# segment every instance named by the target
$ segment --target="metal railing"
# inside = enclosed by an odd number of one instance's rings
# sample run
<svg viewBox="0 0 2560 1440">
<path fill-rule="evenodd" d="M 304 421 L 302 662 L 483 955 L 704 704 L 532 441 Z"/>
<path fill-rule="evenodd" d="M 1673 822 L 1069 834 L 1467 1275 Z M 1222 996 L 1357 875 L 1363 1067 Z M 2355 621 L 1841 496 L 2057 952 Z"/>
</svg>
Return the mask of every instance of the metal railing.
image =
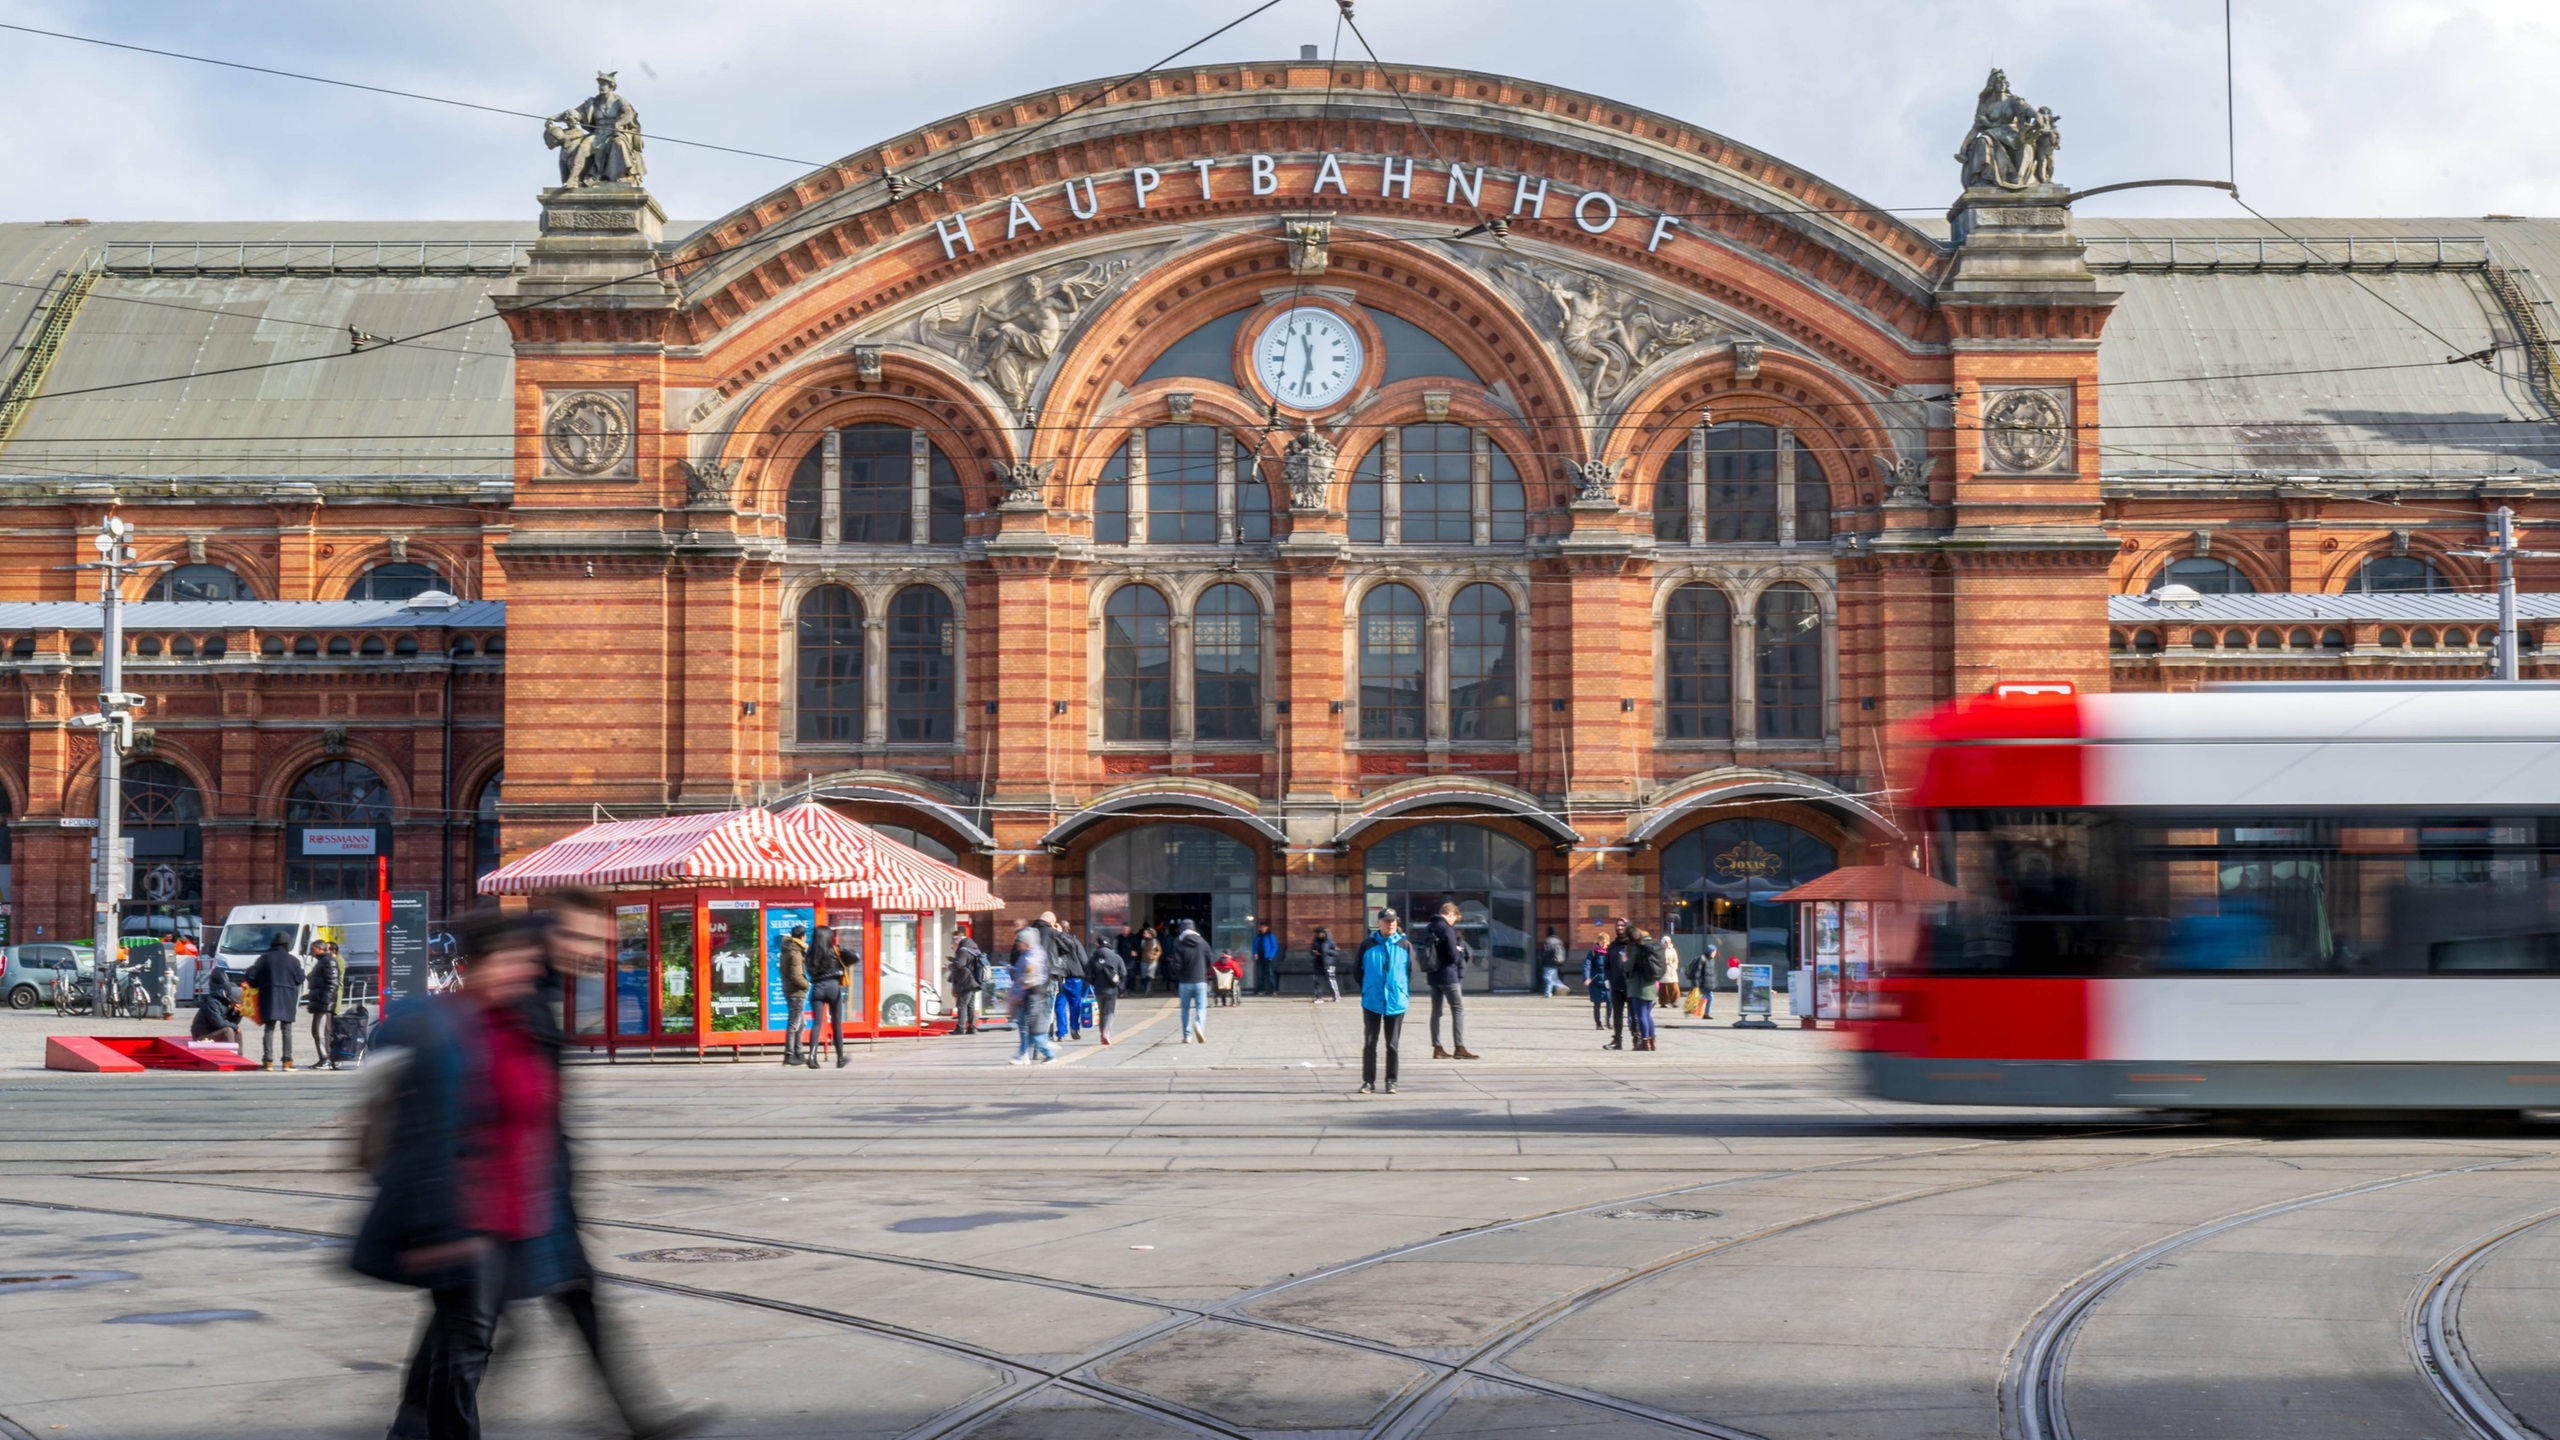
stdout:
<svg viewBox="0 0 2560 1440">
<path fill-rule="evenodd" d="M 446 240 L 289 240 L 228 242 L 127 240 L 107 242 L 100 269 L 114 276 L 262 275 L 508 275 L 525 269 L 530 241 Z"/>
<path fill-rule="evenodd" d="M 2476 236 L 2418 237 L 2160 237 L 2120 236 L 2087 239 L 2086 260 L 2092 271 L 2431 271 L 2484 269 L 2490 262 L 2487 238 Z"/>
</svg>

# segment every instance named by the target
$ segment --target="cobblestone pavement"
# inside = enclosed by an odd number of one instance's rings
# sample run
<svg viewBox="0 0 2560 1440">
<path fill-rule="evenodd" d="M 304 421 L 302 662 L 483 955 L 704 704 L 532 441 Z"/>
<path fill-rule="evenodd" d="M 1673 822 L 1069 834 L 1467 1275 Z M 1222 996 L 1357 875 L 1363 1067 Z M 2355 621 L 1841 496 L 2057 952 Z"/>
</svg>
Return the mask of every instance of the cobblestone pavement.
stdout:
<svg viewBox="0 0 2560 1440">
<path fill-rule="evenodd" d="M 1357 1097 L 1358 1007 L 1266 999 L 1211 1013 L 1206 1045 L 1176 1044 L 1170 1000 L 1129 1000 L 1118 1044 L 1070 1043 L 1058 1063 L 1015 1069 L 1009 1033 L 859 1046 L 852 1066 L 813 1072 L 763 1060 L 579 1066 L 572 1072 L 590 1249 L 610 1278 L 606 1299 L 668 1390 L 723 1407 L 713 1433 L 740 1436 L 1621 1436 L 1912 1437 L 2073 1436 L 2460 1436 L 2444 1375 L 2477 1377 L 2496 1405 L 2549 1414 L 2560 1393 L 2546 1338 L 2560 1319 L 2553 1129 L 2237 1128 L 2120 1113 L 1926 1112 L 1861 1099 L 1830 1034 L 1667 1022 L 1658 1053 L 1604 1052 L 1581 1000 L 1472 999 L 1468 1061 L 1431 1061 L 1422 1015 L 1410 1021 L 1400 1094 Z M 53 1019 L 0 1016 L 0 1436 L 379 1436 L 388 1419 L 419 1300 L 343 1269 L 364 1185 L 345 1163 L 351 1074 L 69 1076 L 35 1069 Z M 597 1434 L 570 1336 L 532 1311 L 508 1331 L 486 1395 L 494 1435 Z M 2427 1297 L 2458 1307 L 2459 1326 L 2421 1324 Z"/>
</svg>

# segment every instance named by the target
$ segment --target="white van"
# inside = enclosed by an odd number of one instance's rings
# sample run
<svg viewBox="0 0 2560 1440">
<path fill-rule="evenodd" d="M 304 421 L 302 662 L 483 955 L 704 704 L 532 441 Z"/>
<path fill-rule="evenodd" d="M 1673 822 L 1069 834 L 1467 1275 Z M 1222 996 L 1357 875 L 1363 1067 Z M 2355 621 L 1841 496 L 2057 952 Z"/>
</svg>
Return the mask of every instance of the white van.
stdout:
<svg viewBox="0 0 2560 1440">
<path fill-rule="evenodd" d="M 278 935 L 307 966 L 313 942 L 326 939 L 338 945 L 346 976 L 341 985 L 343 993 L 371 995 L 379 970 L 379 909 L 376 900 L 318 901 L 235 906 L 226 917 L 216 947 L 200 956 L 180 979 L 182 1001 L 192 1001 L 195 985 L 217 965 L 235 972 L 245 971 Z"/>
</svg>

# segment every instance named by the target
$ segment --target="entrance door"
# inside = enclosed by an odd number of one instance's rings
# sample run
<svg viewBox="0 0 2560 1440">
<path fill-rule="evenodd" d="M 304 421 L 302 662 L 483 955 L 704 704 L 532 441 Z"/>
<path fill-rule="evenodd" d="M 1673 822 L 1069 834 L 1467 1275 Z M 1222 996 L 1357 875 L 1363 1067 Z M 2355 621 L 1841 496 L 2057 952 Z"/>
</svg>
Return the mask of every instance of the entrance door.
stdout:
<svg viewBox="0 0 2560 1440">
<path fill-rule="evenodd" d="M 1144 904 L 1149 923 L 1156 929 L 1160 938 L 1169 940 L 1174 922 L 1179 919 L 1190 919 L 1208 941 L 1216 945 L 1213 904 L 1215 896 L 1207 892 L 1167 892 L 1163 893 L 1133 895 L 1133 906 Z"/>
<path fill-rule="evenodd" d="M 1369 848 L 1364 867 L 1366 909 L 1390 906 L 1400 911 L 1409 929 L 1417 930 L 1447 900 L 1459 906 L 1458 928 L 1470 951 L 1467 989 L 1525 990 L 1533 984 L 1530 924 L 1534 865 L 1526 845 L 1487 827 L 1468 824 L 1426 824 L 1388 836 Z"/>
<path fill-rule="evenodd" d="M 1772 902 L 1772 897 L 1836 868 L 1836 852 L 1829 844 L 1799 828 L 1771 819 L 1747 818 L 1712 822 L 1686 833 L 1662 848 L 1660 889 L 1666 929 L 1685 963 L 1712 943 L 1721 959 L 1713 969 L 1721 983 L 1724 961 L 1738 959 L 1773 965 L 1773 978 L 1783 982 L 1794 954 L 1794 906 Z"/>
</svg>

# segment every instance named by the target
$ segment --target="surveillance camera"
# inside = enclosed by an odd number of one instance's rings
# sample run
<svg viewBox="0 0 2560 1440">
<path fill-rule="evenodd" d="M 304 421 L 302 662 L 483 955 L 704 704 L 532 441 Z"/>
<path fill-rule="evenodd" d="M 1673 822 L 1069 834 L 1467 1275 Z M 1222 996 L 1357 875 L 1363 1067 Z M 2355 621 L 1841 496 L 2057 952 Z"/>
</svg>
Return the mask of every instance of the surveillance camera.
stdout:
<svg viewBox="0 0 2560 1440">
<path fill-rule="evenodd" d="M 86 713 L 70 717 L 69 723 L 75 727 L 86 730 L 102 730 L 112 723 L 109 716 L 99 713 Z"/>
</svg>

